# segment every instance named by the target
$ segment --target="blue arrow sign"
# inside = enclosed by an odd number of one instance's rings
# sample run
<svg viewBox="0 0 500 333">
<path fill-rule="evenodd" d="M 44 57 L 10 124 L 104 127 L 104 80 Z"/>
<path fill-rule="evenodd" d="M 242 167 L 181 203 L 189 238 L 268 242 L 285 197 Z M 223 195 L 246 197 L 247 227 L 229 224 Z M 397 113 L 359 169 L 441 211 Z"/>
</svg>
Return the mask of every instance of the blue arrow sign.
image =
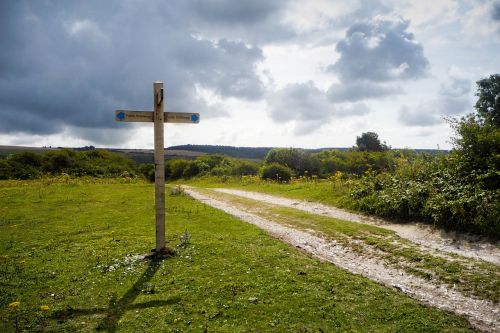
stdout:
<svg viewBox="0 0 500 333">
<path fill-rule="evenodd" d="M 191 115 L 191 120 L 194 124 L 195 123 L 199 121 L 199 115 L 195 114 Z"/>
<path fill-rule="evenodd" d="M 125 114 L 124 112 L 120 112 L 115 116 L 120 120 L 124 120 L 125 118 Z"/>
</svg>

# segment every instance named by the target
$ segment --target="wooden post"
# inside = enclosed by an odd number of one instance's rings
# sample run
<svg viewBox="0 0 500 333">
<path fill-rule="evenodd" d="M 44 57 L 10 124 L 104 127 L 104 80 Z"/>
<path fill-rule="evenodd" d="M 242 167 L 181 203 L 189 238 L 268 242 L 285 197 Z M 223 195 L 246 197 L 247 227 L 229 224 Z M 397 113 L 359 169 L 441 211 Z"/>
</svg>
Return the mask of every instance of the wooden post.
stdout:
<svg viewBox="0 0 500 333">
<path fill-rule="evenodd" d="M 164 112 L 164 97 L 163 82 L 159 81 L 155 81 L 153 87 L 153 99 L 154 111 L 115 110 L 115 120 L 119 122 L 154 122 L 154 151 L 155 173 L 155 209 L 156 231 L 156 246 L 154 250 L 153 256 L 161 254 L 166 249 L 165 206 L 165 171 L 164 148 L 164 123 L 186 123 L 197 124 L 200 120 L 200 113 Z"/>
<path fill-rule="evenodd" d="M 162 252 L 165 248 L 165 173 L 164 150 L 164 117 L 163 82 L 155 81 L 154 84 L 154 141 L 155 181 L 155 196 L 156 218 L 156 247 L 155 251 L 158 253 Z"/>
</svg>

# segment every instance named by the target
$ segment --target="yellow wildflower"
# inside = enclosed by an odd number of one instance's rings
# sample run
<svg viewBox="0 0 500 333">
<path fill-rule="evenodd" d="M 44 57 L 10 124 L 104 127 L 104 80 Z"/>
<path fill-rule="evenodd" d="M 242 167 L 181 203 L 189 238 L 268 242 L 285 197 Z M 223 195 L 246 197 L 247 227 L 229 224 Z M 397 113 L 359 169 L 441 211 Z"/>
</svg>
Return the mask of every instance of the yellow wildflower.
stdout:
<svg viewBox="0 0 500 333">
<path fill-rule="evenodd" d="M 44 305 L 40 306 L 40 309 L 43 311 L 48 311 L 49 310 L 49 306 L 47 305 Z"/>
<path fill-rule="evenodd" d="M 20 301 L 16 301 L 11 303 L 8 305 L 10 308 L 19 308 L 19 307 L 21 303 Z"/>
</svg>

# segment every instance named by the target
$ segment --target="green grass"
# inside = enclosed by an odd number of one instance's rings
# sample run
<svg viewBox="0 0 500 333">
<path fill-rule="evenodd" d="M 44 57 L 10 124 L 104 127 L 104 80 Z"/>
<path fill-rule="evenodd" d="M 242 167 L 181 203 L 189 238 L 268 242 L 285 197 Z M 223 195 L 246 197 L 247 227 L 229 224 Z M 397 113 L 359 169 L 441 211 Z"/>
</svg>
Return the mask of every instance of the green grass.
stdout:
<svg viewBox="0 0 500 333">
<path fill-rule="evenodd" d="M 137 332 L 146 331 L 169 332 L 269 332 L 461 332 L 472 331 L 466 320 L 458 316 L 424 306 L 400 293 L 317 260 L 268 236 L 258 229 L 183 195 L 167 196 L 167 238 L 170 246 L 178 248 L 180 255 L 161 261 L 141 261 L 132 256 L 147 252 L 154 246 L 153 185 L 137 182 L 125 184 L 109 180 L 98 183 L 70 181 L 66 183 L 28 182 L 0 182 L 0 332 L 14 332 L 16 327 L 26 331 L 82 331 Z M 191 238 L 190 245 L 185 238 L 182 248 L 180 238 L 187 231 Z M 20 308 L 9 308 L 9 302 L 21 301 Z M 41 305 L 49 305 L 49 311 L 40 311 Z"/>
</svg>

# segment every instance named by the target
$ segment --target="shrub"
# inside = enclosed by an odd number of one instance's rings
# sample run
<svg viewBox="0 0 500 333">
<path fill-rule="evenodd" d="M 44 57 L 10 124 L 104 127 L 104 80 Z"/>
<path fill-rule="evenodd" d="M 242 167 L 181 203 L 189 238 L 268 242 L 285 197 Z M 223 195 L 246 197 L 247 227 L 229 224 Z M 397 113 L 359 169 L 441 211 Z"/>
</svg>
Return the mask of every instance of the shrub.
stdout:
<svg viewBox="0 0 500 333">
<path fill-rule="evenodd" d="M 151 182 L 154 182 L 155 180 L 155 168 L 154 164 L 150 163 L 144 163 L 146 164 L 141 164 L 138 169 L 139 169 L 139 172 L 147 179 Z M 167 175 L 164 176 L 167 178 Z M 166 171 L 165 174 L 167 173 Z"/>
<path fill-rule="evenodd" d="M 215 155 L 211 155 L 199 156 L 196 160 L 203 163 L 207 165 L 207 169 L 210 170 L 218 166 L 223 165 L 228 163 L 228 158 L 222 155 L 216 154 Z"/>
<path fill-rule="evenodd" d="M 231 174 L 235 176 L 241 176 L 254 175 L 258 174 L 258 166 L 256 163 L 252 163 L 247 161 L 241 161 L 241 162 L 235 165 L 231 170 Z"/>
<path fill-rule="evenodd" d="M 184 170 L 189 163 L 189 161 L 185 160 L 169 160 L 168 163 L 170 171 L 170 175 L 169 179 L 170 179 L 174 180 L 179 179 L 183 176 L 184 172 Z"/>
<path fill-rule="evenodd" d="M 279 148 L 275 149 L 271 149 L 266 156 L 264 162 L 266 164 L 271 164 L 276 163 L 287 167 L 293 171 L 296 176 L 300 176 L 318 174 L 320 169 L 319 160 L 315 157 L 308 153 L 303 149 L 289 148 Z"/>
<path fill-rule="evenodd" d="M 421 160 L 407 162 L 394 173 L 367 173 L 359 179 L 354 181 L 351 190 L 351 196 L 355 199 L 355 206 L 362 211 L 390 218 L 426 220 L 434 224 L 448 229 L 461 230 L 486 235 L 492 238 L 500 238 L 500 191 L 483 188 L 481 181 L 474 181 L 469 177 L 460 177 L 457 173 L 457 169 L 452 166 L 457 163 L 453 155 L 437 158 L 426 164 Z"/>
<path fill-rule="evenodd" d="M 12 176 L 12 172 L 10 164 L 8 163 L 6 159 L 0 158 L 0 179 L 4 180 L 6 179 L 10 179 Z"/>
<path fill-rule="evenodd" d="M 30 152 L 24 152 L 22 153 L 13 155 L 10 159 L 10 162 L 25 166 L 28 166 L 37 168 L 41 167 L 42 163 L 43 160 L 42 155 L 36 153 Z"/>
<path fill-rule="evenodd" d="M 262 179 L 268 180 L 272 180 L 280 182 L 289 182 L 292 176 L 292 172 L 290 168 L 287 167 L 277 163 L 271 163 L 273 164 L 265 165 L 262 169 L 262 176 L 261 174 Z"/>
<path fill-rule="evenodd" d="M 182 176 L 183 178 L 188 179 L 197 176 L 200 172 L 201 171 L 200 168 L 199 163 L 196 162 L 198 161 L 190 161 L 185 167 L 183 171 Z"/>
<path fill-rule="evenodd" d="M 77 153 L 69 150 L 62 150 L 60 151 L 48 151 L 45 155 L 43 166 L 43 171 L 57 174 L 69 169 L 75 166 Z"/>
<path fill-rule="evenodd" d="M 330 150 L 328 151 L 324 151 L 312 156 L 318 160 L 321 175 L 326 176 L 333 174 L 338 171 L 345 173 L 356 174 L 360 175 L 370 170 L 371 171 L 382 172 L 394 170 L 396 162 L 394 155 L 398 153 L 392 151 L 378 152 L 345 151 Z"/>
</svg>

